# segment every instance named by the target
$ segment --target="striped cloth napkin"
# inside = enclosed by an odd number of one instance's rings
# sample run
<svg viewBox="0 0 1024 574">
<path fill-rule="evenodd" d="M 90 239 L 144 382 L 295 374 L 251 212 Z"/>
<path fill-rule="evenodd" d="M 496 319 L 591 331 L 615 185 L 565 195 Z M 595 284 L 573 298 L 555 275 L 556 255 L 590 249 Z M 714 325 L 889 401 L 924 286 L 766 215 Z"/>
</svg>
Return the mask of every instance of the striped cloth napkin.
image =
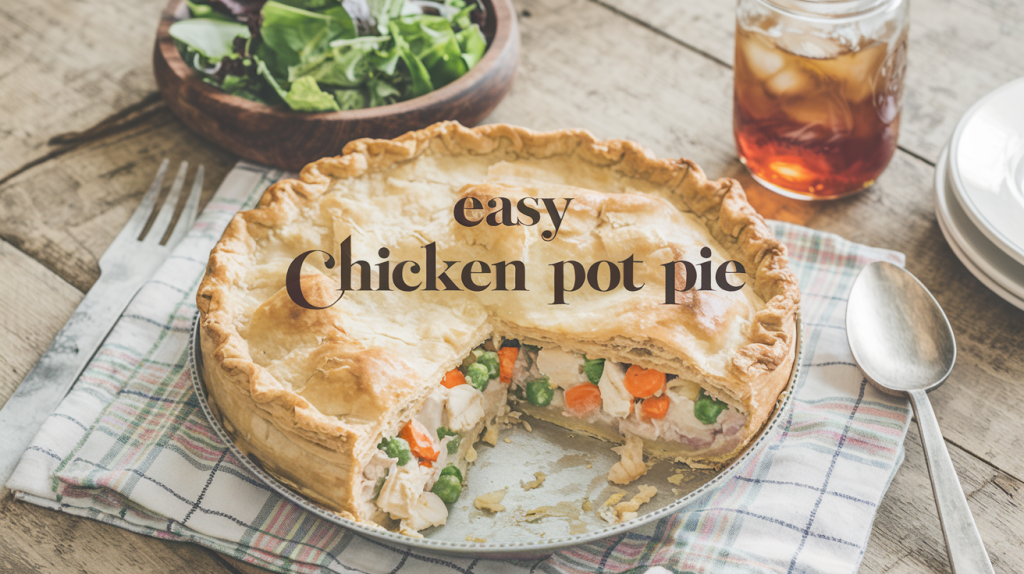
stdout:
<svg viewBox="0 0 1024 574">
<path fill-rule="evenodd" d="M 276 494 L 245 471 L 214 435 L 191 389 L 187 353 L 195 294 L 210 251 L 234 212 L 254 205 L 266 187 L 284 175 L 280 172 L 242 162 L 230 173 L 191 231 L 152 280 L 140 290 L 68 397 L 47 420 L 8 483 L 18 499 L 164 539 L 190 541 L 271 570 L 282 572 L 446 573 L 617 572 L 628 570 L 718 572 L 856 572 L 867 543 L 877 508 L 902 458 L 902 445 L 911 416 L 905 401 L 882 395 L 867 384 L 853 362 L 844 331 L 845 298 L 859 269 L 871 261 L 884 260 L 903 265 L 903 254 L 854 244 L 829 234 L 776 222 L 771 227 L 790 248 L 791 261 L 802 285 L 805 350 L 793 405 L 764 447 L 735 476 L 676 515 L 619 536 L 562 551 L 534 562 L 476 560 L 421 553 L 381 543 L 314 516 Z"/>
</svg>

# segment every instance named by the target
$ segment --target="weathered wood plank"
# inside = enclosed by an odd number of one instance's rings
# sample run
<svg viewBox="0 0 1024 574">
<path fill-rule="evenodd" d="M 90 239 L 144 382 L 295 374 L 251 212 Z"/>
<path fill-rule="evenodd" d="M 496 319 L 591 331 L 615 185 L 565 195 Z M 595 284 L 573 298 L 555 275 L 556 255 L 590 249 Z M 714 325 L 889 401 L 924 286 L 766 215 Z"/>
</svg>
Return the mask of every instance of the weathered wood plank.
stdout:
<svg viewBox="0 0 1024 574">
<path fill-rule="evenodd" d="M 233 569 L 237 570 L 239 574 L 265 574 L 266 570 L 260 567 L 255 566 L 249 563 L 245 562 L 229 557 L 221 555 L 221 559 L 228 563 Z"/>
<path fill-rule="evenodd" d="M 171 175 L 181 160 L 188 160 L 193 170 L 197 164 L 204 164 L 206 169 L 203 203 L 209 198 L 236 160 L 234 156 L 209 144 L 188 130 L 169 112 L 165 110 L 155 114 L 139 125 L 113 136 L 84 144 L 70 152 L 26 171 L 0 185 L 0 237 L 34 258 L 81 291 L 87 291 L 99 275 L 98 260 L 135 209 L 152 180 L 163 157 L 171 158 Z M 173 178 L 170 174 L 164 181 L 165 191 Z"/>
<path fill-rule="evenodd" d="M 115 2 L 92 0 L 65 2 L 47 0 L 34 2 L 5 2 L 0 5 L 0 72 L 0 114 L 4 119 L 0 134 L 0 177 L 48 151 L 47 140 L 58 133 L 86 128 L 115 112 L 143 98 L 156 89 L 151 67 L 151 47 L 163 1 Z"/>
<path fill-rule="evenodd" d="M 862 563 L 862 572 L 917 573 L 927 572 L 944 573 L 949 571 L 947 555 L 916 425 L 911 428 L 905 446 L 907 456 L 878 512 L 878 517 Z M 983 540 L 997 572 L 1024 572 L 1024 556 L 1021 552 L 1024 536 L 1019 526 L 1024 522 L 1024 510 L 1017 501 L 1024 492 L 1024 483 L 988 465 L 955 446 L 950 446 L 949 450 Z"/>
<path fill-rule="evenodd" d="M 979 98 L 998 86 L 1024 75 L 1024 60 L 1016 56 L 1024 53 L 1024 34 L 1019 33 L 1024 17 L 1024 3 L 1014 0 L 912 0 L 911 5 L 911 22 L 904 107 L 899 142 L 906 150 L 935 162 L 961 115 Z M 733 61 L 736 0 L 688 0 L 684 2 L 665 2 L 657 0 L 628 0 L 620 2 L 593 0 L 640 21 L 730 66 Z"/>
<path fill-rule="evenodd" d="M 32 505 L 15 501 L 9 491 L 0 488 L 0 571 L 15 574 L 40 574 L 54 572 L 76 572 L 94 574 L 110 574 L 155 572 L 179 574 L 207 573 L 214 574 L 234 574 L 216 555 L 196 545 L 179 543 L 141 536 L 129 531 L 92 520 L 56 512 Z"/>
<path fill-rule="evenodd" d="M 5 272 L 0 273 L 0 296 L 4 302 L 0 307 L 0 348 L 5 349 L 0 355 L 0 407 L 5 403 L 66 321 L 82 298 L 82 293 L 48 270 L 40 264 L 4 241 L 0 241 L 0 266 Z"/>
</svg>

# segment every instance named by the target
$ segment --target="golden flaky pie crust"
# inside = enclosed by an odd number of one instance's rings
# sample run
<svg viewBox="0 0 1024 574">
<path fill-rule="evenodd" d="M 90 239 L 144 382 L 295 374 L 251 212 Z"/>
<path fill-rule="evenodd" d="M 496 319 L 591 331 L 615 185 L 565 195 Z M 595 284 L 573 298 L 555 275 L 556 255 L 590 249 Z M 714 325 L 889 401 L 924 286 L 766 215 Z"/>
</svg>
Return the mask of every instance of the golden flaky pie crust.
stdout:
<svg viewBox="0 0 1024 574">
<path fill-rule="evenodd" d="M 355 494 L 362 467 L 383 435 L 394 435 L 449 369 L 493 333 L 673 373 L 694 381 L 748 415 L 740 445 L 728 454 L 679 453 L 663 441 L 647 443 L 647 452 L 696 464 L 718 466 L 737 454 L 766 421 L 791 373 L 799 290 L 784 248 L 748 202 L 738 182 L 727 178 L 710 182 L 692 161 L 659 159 L 637 143 L 619 140 L 599 141 L 582 129 L 540 133 L 504 124 L 469 129 L 448 121 L 390 140 L 361 139 L 347 144 L 342 155 L 307 164 L 297 180 L 284 180 L 269 188 L 255 209 L 237 214 L 212 252 L 198 295 L 205 380 L 212 401 L 239 447 L 306 496 L 350 518 L 365 521 Z M 295 306 L 284 291 L 286 263 L 303 251 L 320 248 L 337 255 L 338 242 L 351 233 L 360 259 L 372 259 L 381 245 L 392 249 L 391 261 L 423 259 L 421 246 L 428 235 L 445 254 L 440 259 L 527 260 L 527 278 L 550 275 L 550 262 L 570 258 L 588 264 L 599 259 L 620 260 L 629 252 L 654 269 L 645 278 L 656 285 L 635 293 L 599 293 L 585 289 L 569 295 L 569 305 L 554 309 L 544 287 L 530 292 L 348 294 L 332 308 L 316 312 Z M 462 227 L 452 221 L 451 209 L 459 195 L 521 197 L 525 194 L 540 197 L 575 197 L 557 238 L 550 243 L 535 239 L 543 226 L 510 228 Z M 712 246 L 718 259 L 736 259 L 746 267 L 748 288 L 734 294 L 689 291 L 678 306 L 661 305 L 660 264 L 685 256 L 694 262 L 701 243 Z M 337 298 L 337 276 L 314 271 L 303 275 L 303 289 L 310 300 L 324 305 Z"/>
</svg>

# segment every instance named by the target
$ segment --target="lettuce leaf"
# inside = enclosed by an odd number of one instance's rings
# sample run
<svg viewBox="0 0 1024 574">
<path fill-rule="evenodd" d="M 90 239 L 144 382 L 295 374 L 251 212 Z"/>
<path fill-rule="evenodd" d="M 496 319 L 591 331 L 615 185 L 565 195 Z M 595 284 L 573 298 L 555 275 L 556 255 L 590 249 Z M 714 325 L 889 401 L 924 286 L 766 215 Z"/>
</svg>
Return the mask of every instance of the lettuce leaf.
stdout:
<svg viewBox="0 0 1024 574">
<path fill-rule="evenodd" d="M 378 32 L 382 35 L 387 35 L 389 30 L 389 24 L 392 19 L 397 18 L 401 13 L 406 0 L 366 0 L 371 18 L 376 22 Z"/>
<path fill-rule="evenodd" d="M 298 0 L 188 0 L 194 18 L 174 24 L 170 30 L 187 63 L 196 69 L 203 81 L 238 96 L 296 110 L 316 112 L 381 106 L 424 95 L 459 78 L 477 64 L 487 49 L 486 40 L 477 24 L 472 23 L 480 18 L 477 3 L 464 0 Z"/>
<path fill-rule="evenodd" d="M 408 43 L 402 36 L 396 23 L 392 20 L 390 27 L 398 55 L 405 64 L 409 74 L 411 82 L 405 95 L 409 98 L 417 97 L 433 91 L 434 87 L 429 73 L 423 63 L 412 51 Z"/>
<path fill-rule="evenodd" d="M 289 68 L 289 80 L 294 81 L 301 77 L 311 77 L 323 84 L 350 88 L 360 86 L 368 80 L 375 69 L 373 57 L 378 47 L 390 39 L 386 37 L 364 37 L 354 39 L 331 42 L 331 51 L 319 58 Z"/>
<path fill-rule="evenodd" d="M 462 51 L 449 21 L 441 16 L 420 15 L 411 17 L 404 17 L 400 20 L 391 23 L 397 32 L 393 35 L 398 36 L 408 43 L 409 49 L 423 65 L 427 71 L 433 87 L 438 88 L 444 86 L 465 74 L 469 68 L 467 64 L 462 58 Z"/>
<path fill-rule="evenodd" d="M 340 38 L 355 38 L 355 28 L 347 13 L 339 6 L 327 9 L 322 13 L 304 10 L 273 1 L 269 1 L 263 6 L 262 13 L 263 17 L 260 32 L 265 44 L 276 53 L 278 62 L 282 66 L 292 66 L 314 59 L 329 50 L 330 41 Z"/>
<path fill-rule="evenodd" d="M 234 20 L 229 16 L 216 11 L 212 6 L 205 4 L 193 2 L 190 0 L 185 0 L 188 7 L 193 18 L 207 18 L 233 22 Z"/>
<path fill-rule="evenodd" d="M 310 11 L 323 11 L 328 9 L 337 7 L 341 5 L 337 0 L 274 0 L 280 3 L 300 9 Z"/>
<path fill-rule="evenodd" d="M 397 102 L 401 96 L 401 92 L 393 85 L 385 80 L 377 78 L 371 78 L 367 83 L 367 89 L 370 95 L 370 102 L 368 107 L 375 107 Z"/>
<path fill-rule="evenodd" d="M 337 111 L 340 109 L 334 96 L 321 90 L 313 78 L 305 76 L 292 83 L 290 90 L 284 95 L 284 100 L 292 110 L 312 112 Z"/>
<path fill-rule="evenodd" d="M 467 66 L 471 70 L 482 57 L 486 50 L 486 40 L 483 35 L 478 26 L 474 24 L 470 27 L 462 30 L 456 34 L 456 39 L 462 52 L 461 56 Z"/>
<path fill-rule="evenodd" d="M 240 36 L 247 39 L 251 36 L 248 27 L 240 23 L 211 18 L 192 18 L 176 22 L 170 26 L 169 33 L 177 41 L 181 43 L 212 61 L 219 61 L 224 57 L 234 55 L 233 40 Z"/>
<path fill-rule="evenodd" d="M 341 110 L 348 110 L 361 109 L 367 107 L 366 103 L 366 98 L 361 89 L 342 89 L 334 91 L 334 96 Z"/>
<path fill-rule="evenodd" d="M 269 69 L 265 61 L 254 55 L 253 58 L 256 64 L 257 75 L 265 80 L 267 84 L 277 95 L 283 101 L 287 93 L 281 86 Z"/>
</svg>

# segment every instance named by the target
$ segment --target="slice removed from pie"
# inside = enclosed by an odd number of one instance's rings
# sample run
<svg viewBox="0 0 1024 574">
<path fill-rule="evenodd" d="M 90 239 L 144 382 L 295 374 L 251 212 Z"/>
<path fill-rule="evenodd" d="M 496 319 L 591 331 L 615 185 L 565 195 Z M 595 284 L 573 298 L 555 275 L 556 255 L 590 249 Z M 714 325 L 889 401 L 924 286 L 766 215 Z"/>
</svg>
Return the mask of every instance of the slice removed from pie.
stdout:
<svg viewBox="0 0 1024 574">
<path fill-rule="evenodd" d="M 481 436 L 493 443 L 496 425 L 513 422 L 520 412 L 625 445 L 609 479 L 625 483 L 645 472 L 642 453 L 695 466 L 719 466 L 739 453 L 765 423 L 793 369 L 799 290 L 785 252 L 734 180 L 709 181 L 692 161 L 658 159 L 632 141 L 598 141 L 586 131 L 535 132 L 502 124 L 471 129 L 443 122 L 393 140 L 357 140 L 342 155 L 308 164 L 298 179 L 279 182 L 267 191 L 256 209 L 237 214 L 212 253 L 198 295 L 205 380 L 212 404 L 237 445 L 297 491 L 351 519 L 411 534 L 444 523 Z M 728 260 L 738 261 L 746 272 L 729 272 L 727 282 L 743 288 L 678 291 L 673 304 L 666 304 L 666 266 L 679 289 L 688 282 L 682 260 L 719 267 Z M 550 199 L 561 215 L 539 210 L 537 225 L 487 225 L 488 205 L 519 205 L 524 198 Z M 313 309 L 297 306 L 284 283 L 294 258 L 314 249 L 301 268 L 300 290 Z M 571 260 L 594 272 L 576 291 L 572 269 L 557 283 L 553 265 Z M 350 291 L 340 292 L 340 246 L 347 241 L 353 260 Z M 468 217 L 485 222 L 470 228 L 453 219 L 453 206 L 470 197 Z M 430 244 L 436 250 L 435 277 L 426 269 Z M 410 261 L 399 276 L 407 290 L 400 290 L 393 271 L 401 261 Z M 554 304 L 559 285 L 563 285 L 564 304 Z M 624 287 L 628 258 L 633 288 Z"/>
</svg>

